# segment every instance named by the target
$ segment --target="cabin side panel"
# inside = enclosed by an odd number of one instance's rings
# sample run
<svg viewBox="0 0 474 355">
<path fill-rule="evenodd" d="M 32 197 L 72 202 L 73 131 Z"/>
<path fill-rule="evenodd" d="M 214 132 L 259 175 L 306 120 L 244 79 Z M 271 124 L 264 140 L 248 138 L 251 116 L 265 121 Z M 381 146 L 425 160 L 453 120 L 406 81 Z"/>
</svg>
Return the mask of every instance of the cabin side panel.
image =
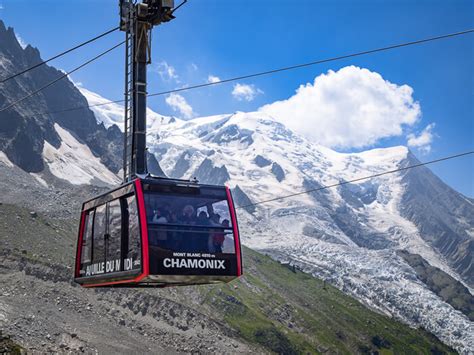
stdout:
<svg viewBox="0 0 474 355">
<path fill-rule="evenodd" d="M 142 246 L 140 229 L 139 212 L 136 195 L 132 184 L 121 189 L 115 190 L 108 194 L 104 194 L 95 200 L 91 200 L 84 204 L 85 209 L 82 213 L 81 223 L 76 264 L 76 281 L 92 285 L 97 283 L 114 282 L 125 280 L 132 280 L 142 273 Z"/>
</svg>

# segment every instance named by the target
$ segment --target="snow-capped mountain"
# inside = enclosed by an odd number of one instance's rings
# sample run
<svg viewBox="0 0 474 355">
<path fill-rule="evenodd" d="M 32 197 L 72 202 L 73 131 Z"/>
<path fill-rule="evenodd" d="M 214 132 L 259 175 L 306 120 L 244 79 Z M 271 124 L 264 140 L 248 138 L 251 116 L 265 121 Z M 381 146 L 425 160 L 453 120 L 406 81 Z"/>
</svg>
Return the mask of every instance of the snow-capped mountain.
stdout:
<svg viewBox="0 0 474 355">
<path fill-rule="evenodd" d="M 461 351 L 474 348 L 474 326 L 466 315 L 455 309 L 421 281 L 414 268 L 407 263 L 400 251 L 418 254 L 432 266 L 441 270 L 464 287 L 468 295 L 472 297 L 467 289 L 473 286 L 472 249 L 474 230 L 474 206 L 472 202 L 448 187 L 425 167 L 382 176 L 372 179 L 239 209 L 238 214 L 244 243 L 250 247 L 267 253 L 281 260 L 298 265 L 305 270 L 323 278 L 382 312 L 397 317 L 414 326 L 422 326 Z M 376 174 L 414 164 L 419 162 L 406 147 L 376 149 L 354 154 L 342 154 L 304 139 L 262 112 L 238 113 L 199 118 L 189 121 L 161 119 L 149 122 L 148 141 L 149 150 L 156 155 L 167 176 L 178 178 L 196 177 L 203 182 L 229 185 L 233 188 L 236 204 L 242 206 L 336 183 Z M 100 107 L 94 107 L 97 118 L 105 114 Z M 438 195 L 429 203 L 430 191 Z M 115 122 L 121 121 L 118 116 L 110 119 Z"/>
<path fill-rule="evenodd" d="M 124 110 L 123 106 L 117 105 L 110 105 L 110 100 L 106 99 L 99 95 L 79 85 L 78 88 L 87 101 L 94 113 L 98 124 L 103 124 L 108 129 L 114 126 L 118 127 L 123 133 L 123 120 Z M 147 109 L 147 130 L 154 129 L 164 123 L 168 123 L 175 120 L 175 118 L 161 115 L 156 113 L 150 109 Z"/>
</svg>

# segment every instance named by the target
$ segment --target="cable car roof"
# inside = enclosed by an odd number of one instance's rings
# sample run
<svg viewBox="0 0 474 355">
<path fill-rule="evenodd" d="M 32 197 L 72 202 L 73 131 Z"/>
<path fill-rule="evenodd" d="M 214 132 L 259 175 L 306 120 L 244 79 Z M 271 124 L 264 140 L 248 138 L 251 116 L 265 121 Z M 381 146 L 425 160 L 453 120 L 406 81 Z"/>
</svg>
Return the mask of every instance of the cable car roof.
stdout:
<svg viewBox="0 0 474 355">
<path fill-rule="evenodd" d="M 185 187 L 194 188 L 198 189 L 202 187 L 207 188 L 225 188 L 221 185 L 201 184 L 196 180 L 177 179 L 153 176 L 149 174 L 145 177 L 138 177 L 132 180 L 122 184 L 114 188 L 92 198 L 85 201 L 82 206 L 84 211 L 84 206 L 88 205 L 92 202 L 114 194 L 115 192 L 124 188 L 130 185 L 130 193 L 134 192 L 133 191 L 133 181 L 139 180 L 146 185 L 153 185 L 170 186 Z M 183 191 L 180 191 L 181 194 L 187 194 Z"/>
</svg>

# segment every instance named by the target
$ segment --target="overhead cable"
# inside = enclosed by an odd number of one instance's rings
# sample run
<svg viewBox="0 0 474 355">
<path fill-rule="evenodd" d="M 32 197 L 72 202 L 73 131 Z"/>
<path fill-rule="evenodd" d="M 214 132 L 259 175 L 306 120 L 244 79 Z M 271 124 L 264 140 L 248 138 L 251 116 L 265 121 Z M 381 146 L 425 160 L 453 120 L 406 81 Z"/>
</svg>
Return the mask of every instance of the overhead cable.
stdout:
<svg viewBox="0 0 474 355">
<path fill-rule="evenodd" d="M 374 49 L 329 58 L 291 66 L 240 76 L 209 83 L 204 83 L 171 90 L 148 94 L 147 97 L 160 96 L 173 93 L 195 89 L 206 87 L 249 78 L 273 74 L 280 72 L 287 71 L 319 64 L 331 62 L 354 57 L 361 56 L 394 49 L 404 47 L 440 40 L 473 33 L 474 29 L 468 29 L 468 30 L 422 39 Z M 55 111 L 51 111 L 35 114 L 38 115 L 44 115 L 71 111 L 85 109 L 93 107 L 103 106 L 114 103 L 121 103 L 125 101 L 123 98 L 119 100 L 112 100 L 98 104 L 81 106 Z"/>
<path fill-rule="evenodd" d="M 122 42 L 103 52 L 91 59 L 70 71 L 62 75 L 56 79 L 43 86 L 36 90 L 19 99 L 8 105 L 0 109 L 0 113 L 13 107 L 36 94 L 47 88 L 64 78 L 96 60 L 115 49 L 125 43 L 123 40 Z"/>
<path fill-rule="evenodd" d="M 235 81 L 282 72 L 329 62 L 360 56 L 386 51 L 398 48 L 410 46 L 424 43 L 468 34 L 474 32 L 474 29 L 470 29 L 464 31 L 418 40 L 369 50 L 329 58 L 280 68 L 231 78 L 227 79 L 190 86 L 156 93 L 147 95 L 148 97 L 157 96 L 184 91 L 216 85 L 225 83 Z"/>
<path fill-rule="evenodd" d="M 269 199 L 236 207 L 236 209 L 243 209 L 254 206 L 285 199 L 292 197 L 315 192 L 356 182 L 367 180 L 385 175 L 403 171 L 415 168 L 444 161 L 461 157 L 469 155 L 474 153 L 474 151 L 469 151 L 467 152 L 461 153 L 437 159 L 392 170 L 387 171 L 380 173 L 372 175 L 345 181 L 312 189 L 307 190 L 291 194 Z"/>
<path fill-rule="evenodd" d="M 181 7 L 185 4 L 186 4 L 188 0 L 183 0 L 182 3 L 172 10 L 171 14 L 175 14 L 173 13 L 175 12 Z"/>
<path fill-rule="evenodd" d="M 50 58 L 30 67 L 23 70 L 4 79 L 0 79 L 0 84 L 2 84 L 9 80 L 10 80 L 25 73 L 45 64 L 51 61 L 71 52 L 86 45 L 95 41 L 119 29 L 119 27 L 116 27 L 99 35 L 71 48 L 60 53 Z"/>
</svg>

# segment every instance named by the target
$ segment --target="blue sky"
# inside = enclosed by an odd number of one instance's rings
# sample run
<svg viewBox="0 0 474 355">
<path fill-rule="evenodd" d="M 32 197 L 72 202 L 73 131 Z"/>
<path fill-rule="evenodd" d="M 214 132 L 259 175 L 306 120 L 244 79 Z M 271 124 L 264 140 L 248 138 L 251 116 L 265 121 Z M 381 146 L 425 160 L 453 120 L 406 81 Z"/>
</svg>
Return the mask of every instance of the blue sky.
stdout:
<svg viewBox="0 0 474 355">
<path fill-rule="evenodd" d="M 149 71 L 149 89 L 151 93 L 204 82 L 212 75 L 221 79 L 442 34 L 474 28 L 474 6 L 472 1 L 330 1 L 304 0 L 298 1 L 276 0 L 191 0 L 176 13 L 177 19 L 153 31 L 153 63 Z M 413 89 L 411 97 L 421 107 L 415 123 L 401 125 L 403 132 L 380 137 L 363 146 L 350 145 L 337 147 L 339 151 L 357 151 L 370 148 L 407 144 L 407 136 L 419 137 L 429 124 L 429 153 L 425 146 L 411 148 L 422 161 L 474 149 L 474 33 L 466 36 L 331 63 L 241 82 L 252 87 L 255 95 L 249 102 L 242 96 L 232 95 L 235 82 L 181 94 L 197 116 L 238 111 L 251 111 L 276 101 L 290 98 L 299 86 L 313 82 L 319 75 L 353 65 L 381 75 L 383 79 L 398 86 L 407 85 Z M 39 1 L 17 0 L 0 0 L 0 17 L 8 26 L 12 26 L 23 40 L 39 48 L 45 58 L 117 25 L 118 19 L 118 0 L 45 0 Z M 123 91 L 123 50 L 119 49 L 73 75 L 75 81 L 109 99 L 121 99 Z M 474 156 L 432 165 L 432 170 L 452 187 L 470 197 L 474 197 Z M 117 32 L 73 54 L 55 61 L 53 65 L 68 70 L 123 39 L 123 33 Z M 156 111 L 166 114 L 184 115 L 175 111 L 165 102 L 165 96 L 149 99 L 149 105 Z M 167 76 L 166 65 L 174 68 L 174 75 Z M 352 82 L 349 76 L 344 82 Z M 319 129 L 317 123 L 311 129 Z"/>
</svg>

